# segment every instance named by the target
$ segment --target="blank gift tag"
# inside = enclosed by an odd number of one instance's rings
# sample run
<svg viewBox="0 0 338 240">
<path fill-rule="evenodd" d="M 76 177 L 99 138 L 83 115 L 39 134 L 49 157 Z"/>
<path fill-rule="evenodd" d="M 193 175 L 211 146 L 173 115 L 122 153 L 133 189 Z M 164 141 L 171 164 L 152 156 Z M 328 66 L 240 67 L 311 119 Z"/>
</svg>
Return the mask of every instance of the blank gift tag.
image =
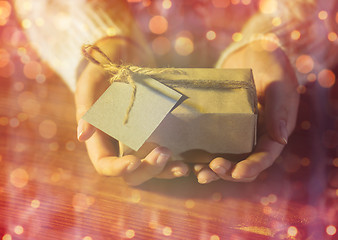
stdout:
<svg viewBox="0 0 338 240">
<path fill-rule="evenodd" d="M 128 122 L 124 125 L 124 119 L 131 100 L 132 92 L 132 85 L 120 82 L 114 82 L 103 94 L 88 111 L 83 117 L 83 119 L 112 137 L 120 141 L 134 150 L 137 151 L 144 143 L 180 99 L 182 95 L 176 91 L 151 78 L 134 74 L 132 77 L 135 82 L 136 88 L 136 94 L 133 106 L 129 115 Z"/>
</svg>

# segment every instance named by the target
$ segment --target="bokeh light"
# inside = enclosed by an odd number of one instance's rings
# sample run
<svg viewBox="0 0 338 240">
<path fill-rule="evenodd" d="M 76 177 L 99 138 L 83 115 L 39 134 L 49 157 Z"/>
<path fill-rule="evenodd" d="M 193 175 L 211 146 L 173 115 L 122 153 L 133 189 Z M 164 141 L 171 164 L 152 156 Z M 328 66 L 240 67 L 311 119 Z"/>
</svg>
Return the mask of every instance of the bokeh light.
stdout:
<svg viewBox="0 0 338 240">
<path fill-rule="evenodd" d="M 88 236 L 86 236 L 81 239 L 83 240 L 92 240 L 92 237 Z"/>
<path fill-rule="evenodd" d="M 238 0 L 231 0 L 231 3 L 234 5 L 236 5 L 240 3 L 242 1 Z"/>
<path fill-rule="evenodd" d="M 192 40 L 190 38 L 182 36 L 183 37 L 178 37 L 175 42 L 175 50 L 177 53 L 178 54 L 182 56 L 187 56 L 191 54 L 194 50 L 194 44 Z"/>
<path fill-rule="evenodd" d="M 89 208 L 87 207 L 89 207 L 94 203 L 95 199 L 93 197 L 89 197 L 85 194 L 81 193 L 78 193 L 74 195 L 72 201 L 72 205 L 75 210 L 75 211 L 79 212 L 83 212 Z"/>
<path fill-rule="evenodd" d="M 155 34 L 162 34 L 166 32 L 168 28 L 168 23 L 165 17 L 161 16 L 158 15 L 151 18 L 148 25 L 151 32 Z"/>
<path fill-rule="evenodd" d="M 14 231 L 17 235 L 21 235 L 24 231 L 24 228 L 22 226 L 18 225 L 16 227 L 15 225 Z"/>
<path fill-rule="evenodd" d="M 319 72 L 318 77 L 318 81 L 321 86 L 325 88 L 329 88 L 333 86 L 335 82 L 335 75 L 331 70 L 327 69 L 323 69 L 323 70 Z"/>
<path fill-rule="evenodd" d="M 129 229 L 125 232 L 125 236 L 129 239 L 131 239 L 135 237 L 135 231 L 131 229 Z"/>
<path fill-rule="evenodd" d="M 212 0 L 212 5 L 213 3 L 214 7 L 219 8 L 225 8 L 229 6 L 230 4 L 230 0 Z"/>
<path fill-rule="evenodd" d="M 279 46 L 279 38 L 273 33 L 268 33 L 270 34 L 266 34 L 262 40 L 260 41 L 261 45 L 262 48 L 267 51 L 272 52 L 276 50 Z"/>
<path fill-rule="evenodd" d="M 278 2 L 275 0 L 260 0 L 259 3 L 259 8 L 262 13 L 266 14 L 270 14 L 274 13 L 277 9 L 278 5 Z"/>
<path fill-rule="evenodd" d="M 336 41 L 337 39 L 337 34 L 334 32 L 330 32 L 328 35 L 328 40 L 332 42 Z"/>
<path fill-rule="evenodd" d="M 115 36 L 117 33 L 117 29 L 114 27 L 109 27 L 111 28 L 107 28 L 106 31 L 107 35 L 110 36 Z"/>
<path fill-rule="evenodd" d="M 24 70 L 23 68 L 24 74 L 25 76 L 30 79 L 36 79 L 37 76 L 42 73 L 42 67 L 40 63 L 35 61 L 28 61 L 24 66 Z"/>
<path fill-rule="evenodd" d="M 307 55 L 300 55 L 296 60 L 296 67 L 298 71 L 298 72 L 306 74 L 313 70 L 314 64 L 314 62 L 311 56 Z"/>
<path fill-rule="evenodd" d="M 330 225 L 326 227 L 326 233 L 331 236 L 335 235 L 336 233 L 336 227 L 332 225 Z"/>
<path fill-rule="evenodd" d="M 23 19 L 21 23 L 22 28 L 25 29 L 29 29 L 32 25 L 32 24 L 31 20 L 27 19 Z"/>
<path fill-rule="evenodd" d="M 185 201 L 185 207 L 189 209 L 190 209 L 194 208 L 195 204 L 194 200 L 189 199 Z"/>
<path fill-rule="evenodd" d="M 21 168 L 18 168 L 14 170 L 10 173 L 10 181 L 12 185 L 18 188 L 22 188 L 26 186 L 28 182 L 29 178 L 27 171 Z"/>
<path fill-rule="evenodd" d="M 338 167 L 338 157 L 336 158 L 334 158 L 332 162 L 334 167 Z"/>
<path fill-rule="evenodd" d="M 298 231 L 296 227 L 292 226 L 290 226 L 287 231 L 288 235 L 291 237 L 295 237 L 297 235 Z"/>
<path fill-rule="evenodd" d="M 172 5 L 172 4 L 171 0 L 163 0 L 162 5 L 163 8 L 166 9 L 170 9 Z"/>
<path fill-rule="evenodd" d="M 35 208 L 39 208 L 40 204 L 40 201 L 36 199 L 35 199 L 31 201 L 31 207 L 37 209 Z"/>
<path fill-rule="evenodd" d="M 306 86 L 302 85 L 299 85 L 296 90 L 298 90 L 296 91 L 300 94 L 305 94 L 306 92 Z"/>
<path fill-rule="evenodd" d="M 19 105 L 24 113 L 28 114 L 29 117 L 33 117 L 37 116 L 38 113 L 39 115 L 40 109 L 40 104 L 36 97 L 36 95 L 31 92 L 27 91 L 23 91 L 25 92 L 20 93 L 17 100 Z"/>
<path fill-rule="evenodd" d="M 164 236 L 171 236 L 172 232 L 172 229 L 169 227 L 167 226 L 163 228 L 162 232 Z"/>
<path fill-rule="evenodd" d="M 152 41 L 152 48 L 155 54 L 159 55 L 163 55 L 168 53 L 170 51 L 171 47 L 171 43 L 168 38 L 161 36 L 160 36 L 156 38 Z"/>
<path fill-rule="evenodd" d="M 43 120 L 39 125 L 39 132 L 40 136 L 46 139 L 50 139 L 54 137 L 56 135 L 57 131 L 57 126 L 55 122 L 51 120 Z"/>
<path fill-rule="evenodd" d="M 272 24 L 273 26 L 277 26 L 281 25 L 282 22 L 280 17 L 274 17 L 272 20 Z"/>
<path fill-rule="evenodd" d="M 4 236 L 3 234 L 2 240 L 12 240 L 12 236 L 9 234 L 5 234 Z"/>
<path fill-rule="evenodd" d="M 232 39 L 234 42 L 238 42 L 242 40 L 243 36 L 242 33 L 238 32 L 237 32 L 232 35 Z"/>
<path fill-rule="evenodd" d="M 302 121 L 300 126 L 302 126 L 300 127 L 304 130 L 309 130 L 311 126 L 311 123 L 309 121 L 305 120 L 306 121 Z"/>
<path fill-rule="evenodd" d="M 251 2 L 251 0 L 243 0 L 241 1 L 243 5 L 249 5 Z"/>
<path fill-rule="evenodd" d="M 309 73 L 307 76 L 307 81 L 312 82 L 316 81 L 317 77 L 315 73 Z"/>
<path fill-rule="evenodd" d="M 9 53 L 4 49 L 0 48 L 0 68 L 3 67 L 4 67 L 9 63 L 10 57 Z"/>
<path fill-rule="evenodd" d="M 11 13 L 12 8 L 10 4 L 9 5 L 8 1 L 0 1 L 0 26 L 2 26 L 6 24 L 7 24 L 8 19 Z"/>
<path fill-rule="evenodd" d="M 220 237 L 219 236 L 214 234 L 214 236 L 213 234 L 210 238 L 210 240 L 220 240 Z"/>
<path fill-rule="evenodd" d="M 318 13 L 318 17 L 320 20 L 324 20 L 327 19 L 328 15 L 329 14 L 325 11 L 323 10 Z"/>
<path fill-rule="evenodd" d="M 299 39 L 301 35 L 299 31 L 297 30 L 293 30 L 291 33 L 291 39 L 294 40 L 298 40 Z"/>
<path fill-rule="evenodd" d="M 212 39 L 213 41 L 216 37 L 216 33 L 213 31 L 211 30 L 206 33 L 206 38 L 211 41 Z"/>
</svg>

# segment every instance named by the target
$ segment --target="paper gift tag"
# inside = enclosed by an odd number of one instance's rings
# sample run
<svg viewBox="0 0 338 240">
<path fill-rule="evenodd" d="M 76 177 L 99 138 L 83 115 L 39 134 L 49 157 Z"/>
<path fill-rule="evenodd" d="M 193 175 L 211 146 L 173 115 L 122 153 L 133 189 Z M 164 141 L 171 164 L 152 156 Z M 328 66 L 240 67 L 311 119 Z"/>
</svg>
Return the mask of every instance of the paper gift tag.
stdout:
<svg viewBox="0 0 338 240">
<path fill-rule="evenodd" d="M 137 89 L 134 103 L 129 115 L 128 123 L 124 124 L 124 118 L 131 100 L 132 88 L 130 84 L 119 82 L 114 82 L 95 103 L 83 117 L 87 122 L 128 146 L 136 151 L 140 148 L 169 112 L 170 112 L 180 99 L 182 95 L 176 91 L 149 77 L 140 76 L 135 74 L 133 77 Z"/>
</svg>

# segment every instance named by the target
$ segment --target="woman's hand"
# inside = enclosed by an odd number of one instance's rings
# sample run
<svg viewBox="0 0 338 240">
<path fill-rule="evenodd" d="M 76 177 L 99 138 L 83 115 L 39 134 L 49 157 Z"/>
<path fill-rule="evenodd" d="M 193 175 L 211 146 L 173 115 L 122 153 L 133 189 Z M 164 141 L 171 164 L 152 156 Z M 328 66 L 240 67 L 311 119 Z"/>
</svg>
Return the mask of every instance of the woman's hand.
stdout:
<svg viewBox="0 0 338 240">
<path fill-rule="evenodd" d="M 252 68 L 257 91 L 259 113 L 258 136 L 258 142 L 253 152 L 245 159 L 235 164 L 229 160 L 219 157 L 212 160 L 208 165 L 198 164 L 194 166 L 194 170 L 200 183 L 207 183 L 221 178 L 225 180 L 241 182 L 253 181 L 262 171 L 271 166 L 281 153 L 287 142 L 289 136 L 295 128 L 299 101 L 299 95 L 297 92 L 297 80 L 295 76 L 294 71 L 283 51 L 278 48 L 272 52 L 262 49 L 259 40 L 231 54 L 221 66 L 225 68 Z"/>
<path fill-rule="evenodd" d="M 78 124 L 78 141 L 85 141 L 89 157 L 98 173 L 108 176 L 121 176 L 129 185 L 138 185 L 154 177 L 163 178 L 173 178 L 187 175 L 188 171 L 188 166 L 180 161 L 172 161 L 170 150 L 155 144 L 148 143 L 144 144 L 139 151 L 125 156 L 119 157 L 119 145 L 117 141 L 88 123 L 81 118 L 93 104 L 109 86 L 108 77 L 101 67 L 92 63 L 88 63 L 78 79 L 77 88 L 75 93 L 76 113 Z M 128 47 L 124 46 L 124 42 L 120 43 L 114 39 L 112 42 L 106 42 L 99 47 L 110 56 L 115 56 L 113 60 L 123 60 L 134 64 L 141 65 L 141 63 L 148 63 L 150 59 L 146 59 L 145 54 L 141 54 L 139 49 L 133 46 L 128 45 Z"/>
</svg>

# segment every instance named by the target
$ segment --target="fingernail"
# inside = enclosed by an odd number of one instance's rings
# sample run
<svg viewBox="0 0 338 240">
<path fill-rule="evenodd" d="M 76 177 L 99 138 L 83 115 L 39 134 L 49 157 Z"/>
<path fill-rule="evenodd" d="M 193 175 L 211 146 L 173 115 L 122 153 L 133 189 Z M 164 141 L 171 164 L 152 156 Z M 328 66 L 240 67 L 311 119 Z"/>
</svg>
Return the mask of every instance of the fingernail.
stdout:
<svg viewBox="0 0 338 240">
<path fill-rule="evenodd" d="M 83 121 L 81 118 L 78 123 L 77 132 L 77 138 L 80 142 L 80 139 L 84 131 L 83 126 Z"/>
<path fill-rule="evenodd" d="M 286 121 L 285 120 L 281 120 L 280 123 L 280 131 L 281 137 L 280 135 L 281 141 L 281 143 L 285 145 L 287 144 L 288 134 L 286 125 Z"/>
<path fill-rule="evenodd" d="M 212 169 L 213 171 L 219 175 L 225 175 L 226 171 L 226 169 L 222 166 L 218 166 L 220 165 L 216 166 L 213 168 Z"/>
<path fill-rule="evenodd" d="M 199 178 L 198 181 L 200 184 L 204 184 L 208 183 L 208 180 L 204 178 Z"/>
<path fill-rule="evenodd" d="M 137 162 L 131 161 L 130 162 L 127 168 L 127 171 L 130 172 L 134 171 L 138 166 L 139 165 L 135 163 Z"/>
<path fill-rule="evenodd" d="M 181 177 L 185 175 L 182 171 L 174 171 L 173 174 L 175 177 Z"/>
<path fill-rule="evenodd" d="M 231 177 L 235 179 L 239 179 L 243 178 L 242 174 L 239 173 L 239 171 L 234 170 L 232 173 Z"/>
<path fill-rule="evenodd" d="M 170 156 L 170 155 L 162 153 L 158 156 L 157 160 L 157 164 L 160 165 L 165 164 L 169 158 Z"/>
</svg>

